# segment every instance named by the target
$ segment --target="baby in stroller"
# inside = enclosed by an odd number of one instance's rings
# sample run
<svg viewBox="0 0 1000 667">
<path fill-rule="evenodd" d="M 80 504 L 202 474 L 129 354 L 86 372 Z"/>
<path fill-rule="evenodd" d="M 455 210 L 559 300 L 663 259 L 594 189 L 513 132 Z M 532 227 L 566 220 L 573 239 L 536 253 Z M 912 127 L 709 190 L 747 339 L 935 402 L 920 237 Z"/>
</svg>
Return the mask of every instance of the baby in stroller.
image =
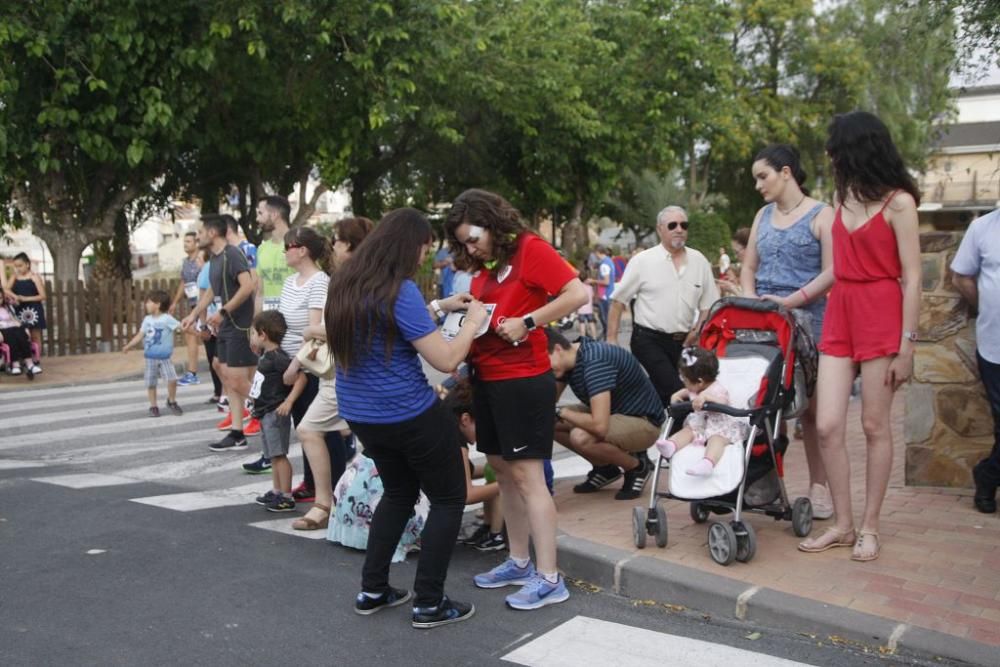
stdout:
<svg viewBox="0 0 1000 667">
<path fill-rule="evenodd" d="M 687 475 L 707 477 L 712 474 L 727 445 L 735 441 L 741 441 L 747 437 L 748 425 L 745 420 L 717 412 L 710 412 L 703 409 L 706 402 L 730 405 L 729 393 L 719 380 L 719 362 L 714 352 L 700 347 L 687 347 L 681 352 L 679 371 L 684 388 L 672 395 L 671 402 L 691 401 L 694 411 L 686 417 L 683 428 L 669 438 L 657 440 L 656 447 L 665 459 L 669 459 L 679 450 L 690 444 L 703 445 L 707 448 L 704 457 L 685 471 Z"/>
</svg>

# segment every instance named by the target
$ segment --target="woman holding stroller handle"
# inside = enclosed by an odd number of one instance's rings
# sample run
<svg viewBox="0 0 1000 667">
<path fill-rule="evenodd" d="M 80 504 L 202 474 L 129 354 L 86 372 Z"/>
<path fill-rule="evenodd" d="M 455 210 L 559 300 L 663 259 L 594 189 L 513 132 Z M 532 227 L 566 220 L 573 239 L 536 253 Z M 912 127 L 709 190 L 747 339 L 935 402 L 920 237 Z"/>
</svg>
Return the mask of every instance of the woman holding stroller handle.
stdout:
<svg viewBox="0 0 1000 667">
<path fill-rule="evenodd" d="M 451 372 L 465 359 L 477 330 L 486 323 L 486 310 L 464 293 L 434 303 L 435 310 L 452 311 L 467 308 L 463 325 L 450 343 L 441 335 L 413 278 L 430 250 L 434 232 L 421 212 L 405 207 L 389 212 L 332 277 L 325 309 L 326 340 L 336 361 L 336 393 L 341 414 L 365 447 L 365 454 L 374 460 L 385 490 L 372 519 L 362 577 L 362 588 L 355 601 L 355 612 L 366 615 L 409 601 L 410 592 L 389 586 L 389 570 L 392 557 L 422 489 L 430 502 L 414 584 L 413 627 L 431 628 L 468 619 L 475 613 L 472 605 L 450 600 L 443 592 L 451 555 L 459 531 L 466 498 L 465 472 L 454 418 L 428 384 L 418 354 L 439 371 Z"/>
<path fill-rule="evenodd" d="M 806 553 L 853 545 L 852 561 L 876 560 L 880 552 L 879 517 L 891 470 L 892 448 L 890 417 L 894 391 L 911 376 L 920 300 L 920 257 L 917 210 L 920 195 L 883 122 L 871 113 L 856 111 L 835 116 L 829 127 L 826 149 L 832 163 L 837 207 L 832 230 L 834 284 L 827 308 L 819 365 L 817 428 L 835 509 L 836 524 L 822 534 L 801 543 L 798 548 Z M 852 385 L 859 368 L 862 382 L 862 424 L 867 444 L 866 499 L 860 530 L 855 533 L 851 503 L 849 460 L 845 440 L 845 422 Z"/>
<path fill-rule="evenodd" d="M 768 296 L 786 306 L 802 308 L 811 315 L 811 333 L 818 344 L 821 339 L 829 276 L 819 277 L 832 263 L 832 237 L 833 209 L 811 197 L 804 185 L 806 174 L 801 165 L 798 151 L 790 145 L 774 144 L 757 153 L 751 168 L 756 188 L 767 203 L 756 215 L 743 256 L 740 281 L 744 297 Z M 829 519 L 834 513 L 826 487 L 827 479 L 816 431 L 816 399 L 814 395 L 801 419 L 803 438 L 810 483 L 809 494 L 815 519 Z"/>
<path fill-rule="evenodd" d="M 510 547 L 510 559 L 490 571 L 475 576 L 474 582 L 480 589 L 519 585 L 519 591 L 506 597 L 507 605 L 515 609 L 534 609 L 568 599 L 569 594 L 556 566 L 556 509 L 545 482 L 543 460 L 551 458 L 555 423 L 556 382 L 549 361 L 547 339 L 540 327 L 574 312 L 591 297 L 573 269 L 549 244 L 526 228 L 517 210 L 499 195 L 473 188 L 462 193 L 453 203 L 444 226 L 454 255 L 466 259 L 477 273 L 471 285 L 473 296 L 493 308 L 489 330 L 473 343 L 471 359 L 477 430 L 477 449 L 486 454 L 499 482 Z M 529 535 L 536 551 L 537 571 L 529 560 Z"/>
</svg>

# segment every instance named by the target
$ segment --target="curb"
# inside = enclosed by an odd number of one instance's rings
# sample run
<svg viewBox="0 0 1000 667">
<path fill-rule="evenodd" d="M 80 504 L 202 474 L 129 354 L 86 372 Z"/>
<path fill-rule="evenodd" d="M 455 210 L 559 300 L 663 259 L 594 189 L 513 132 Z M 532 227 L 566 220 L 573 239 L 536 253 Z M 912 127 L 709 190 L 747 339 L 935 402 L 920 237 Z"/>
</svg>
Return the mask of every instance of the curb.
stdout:
<svg viewBox="0 0 1000 667">
<path fill-rule="evenodd" d="M 979 642 L 766 588 L 700 570 L 577 538 L 563 533 L 558 536 L 560 569 L 571 577 L 585 581 L 625 597 L 675 605 L 718 617 L 797 633 L 830 636 L 875 649 L 875 653 L 905 651 L 933 658 L 942 658 L 977 665 L 995 665 L 1000 649 Z"/>
</svg>

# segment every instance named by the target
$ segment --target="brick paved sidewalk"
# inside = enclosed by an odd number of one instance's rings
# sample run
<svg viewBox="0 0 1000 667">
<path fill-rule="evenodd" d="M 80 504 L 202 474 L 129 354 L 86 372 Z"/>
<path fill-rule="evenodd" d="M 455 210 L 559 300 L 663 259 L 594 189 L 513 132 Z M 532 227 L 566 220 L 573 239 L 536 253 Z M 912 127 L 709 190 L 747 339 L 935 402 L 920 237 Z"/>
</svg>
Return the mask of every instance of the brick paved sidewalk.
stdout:
<svg viewBox="0 0 1000 667">
<path fill-rule="evenodd" d="M 882 516 L 882 555 L 876 562 L 858 563 L 849 560 L 850 549 L 835 549 L 815 555 L 798 552 L 790 522 L 777 522 L 763 515 L 747 515 L 757 534 L 757 556 L 749 563 L 721 567 L 712 561 L 707 550 L 707 524 L 695 525 L 689 515 L 688 504 L 675 501 L 664 502 L 668 513 L 668 548 L 658 550 L 651 537 L 643 554 L 761 586 L 994 645 L 1000 646 L 1000 515 L 983 515 L 972 509 L 971 490 L 903 487 L 902 395 L 897 396 L 894 407 L 894 468 Z M 637 553 L 631 538 L 632 507 L 649 501 L 614 501 L 614 487 L 596 494 L 574 495 L 571 488 L 579 479 L 561 480 L 556 493 L 560 529 L 571 535 Z M 855 517 L 859 521 L 864 495 L 864 440 L 860 424 L 860 400 L 851 401 L 848 432 Z M 793 441 L 786 457 L 785 470 L 788 492 L 792 499 L 807 492 L 808 478 L 801 442 Z M 816 521 L 812 533 L 820 533 L 830 522 Z"/>
</svg>

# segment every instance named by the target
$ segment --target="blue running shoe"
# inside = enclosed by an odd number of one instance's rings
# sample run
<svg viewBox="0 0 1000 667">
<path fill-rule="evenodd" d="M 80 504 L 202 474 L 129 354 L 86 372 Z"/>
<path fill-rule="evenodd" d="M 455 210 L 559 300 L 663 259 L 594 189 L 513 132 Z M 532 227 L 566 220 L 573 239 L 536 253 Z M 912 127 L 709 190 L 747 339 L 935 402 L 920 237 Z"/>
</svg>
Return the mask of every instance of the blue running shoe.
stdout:
<svg viewBox="0 0 1000 667">
<path fill-rule="evenodd" d="M 556 584 L 552 584 L 539 574 L 526 584 L 516 593 L 509 595 L 505 598 L 506 604 L 513 609 L 522 610 L 531 610 L 566 601 L 569 597 L 569 592 L 561 575 L 560 575 Z"/>
<path fill-rule="evenodd" d="M 196 374 L 192 372 L 188 371 L 180 378 L 177 381 L 178 386 L 187 386 L 200 384 L 200 380 Z"/>
<path fill-rule="evenodd" d="M 537 574 L 531 561 L 525 568 L 519 568 L 512 559 L 508 559 L 488 572 L 480 574 L 474 576 L 474 582 L 477 587 L 487 589 L 499 588 L 510 585 L 517 585 L 522 586 L 528 584 Z"/>
</svg>

